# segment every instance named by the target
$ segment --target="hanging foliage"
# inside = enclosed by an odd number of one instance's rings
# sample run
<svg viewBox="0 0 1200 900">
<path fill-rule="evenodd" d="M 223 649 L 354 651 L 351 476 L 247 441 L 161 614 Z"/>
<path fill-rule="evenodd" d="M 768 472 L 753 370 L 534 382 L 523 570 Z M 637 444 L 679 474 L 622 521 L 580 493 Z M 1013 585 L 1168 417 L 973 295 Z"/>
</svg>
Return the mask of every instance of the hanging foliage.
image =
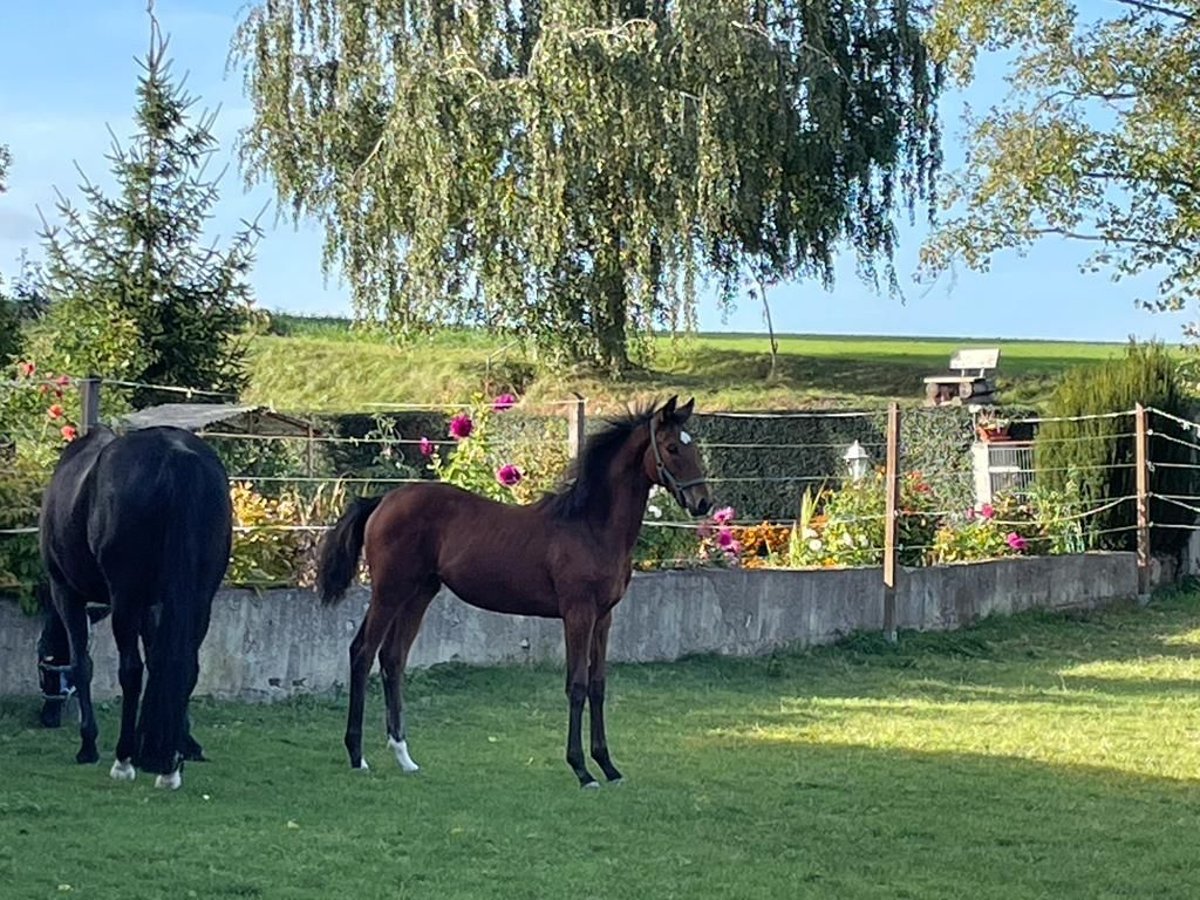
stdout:
<svg viewBox="0 0 1200 900">
<path fill-rule="evenodd" d="M 929 199 L 940 159 L 935 110 L 939 79 L 906 0 L 628 2 L 458 2 L 454 0 L 270 0 L 250 7 L 235 38 L 234 58 L 242 67 L 255 118 L 242 137 L 248 178 L 270 180 L 297 217 L 314 214 L 326 226 L 325 265 L 348 279 L 359 314 L 386 320 L 400 333 L 453 321 L 515 331 L 551 347 L 621 370 L 655 327 L 681 329 L 694 325 L 697 285 L 710 274 L 728 305 L 749 267 L 767 278 L 814 276 L 831 283 L 835 250 L 844 243 L 854 247 L 863 276 L 896 285 L 891 268 L 896 210 Z"/>
</svg>

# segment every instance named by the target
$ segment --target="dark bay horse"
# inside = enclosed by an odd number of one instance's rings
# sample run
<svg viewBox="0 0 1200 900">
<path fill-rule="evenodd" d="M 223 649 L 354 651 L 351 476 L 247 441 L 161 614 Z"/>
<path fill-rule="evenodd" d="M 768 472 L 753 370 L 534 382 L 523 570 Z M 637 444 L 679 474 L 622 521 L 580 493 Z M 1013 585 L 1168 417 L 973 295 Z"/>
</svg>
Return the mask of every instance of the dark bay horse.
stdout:
<svg viewBox="0 0 1200 900">
<path fill-rule="evenodd" d="M 589 703 L 591 755 L 611 783 L 621 779 L 607 748 L 603 711 L 608 637 L 614 608 L 624 595 L 632 574 L 632 556 L 652 485 L 663 485 L 693 516 L 705 514 L 712 505 L 696 446 L 684 428 L 695 401 L 678 407 L 674 397 L 661 408 L 615 420 L 589 440 L 565 487 L 530 505 L 506 505 L 442 483 L 413 484 L 352 504 L 322 543 L 318 565 L 318 588 L 324 604 L 337 603 L 353 580 L 364 543 L 371 584 L 370 607 L 350 647 L 350 699 L 345 742 L 353 768 L 366 769 L 362 746 L 365 687 L 372 661 L 378 651 L 387 707 L 387 742 L 404 772 L 418 770 L 408 751 L 403 702 L 403 679 L 407 657 L 429 604 L 443 583 L 469 605 L 501 613 L 563 619 L 569 716 L 566 759 L 583 787 L 599 786 L 585 765 L 581 734 L 584 702 Z"/>
<path fill-rule="evenodd" d="M 200 748 L 190 739 L 187 706 L 199 672 L 198 651 L 207 632 L 212 600 L 228 566 L 232 534 L 232 514 L 226 470 L 214 451 L 190 432 L 172 427 L 146 428 L 120 437 L 99 426 L 65 448 L 43 498 L 40 522 L 40 544 L 54 615 L 48 627 L 62 626 L 69 648 L 71 674 L 80 710 L 81 747 L 75 759 L 82 764 L 98 761 L 97 729 L 90 693 L 92 666 L 88 651 L 88 603 L 111 606 L 112 626 L 120 658 L 119 678 L 123 694 L 121 728 L 111 775 L 116 780 L 133 780 L 137 768 L 158 774 L 156 786 L 175 789 L 181 785 L 181 759 L 200 757 Z M 147 687 L 142 698 L 143 664 L 138 637 L 146 650 Z"/>
</svg>

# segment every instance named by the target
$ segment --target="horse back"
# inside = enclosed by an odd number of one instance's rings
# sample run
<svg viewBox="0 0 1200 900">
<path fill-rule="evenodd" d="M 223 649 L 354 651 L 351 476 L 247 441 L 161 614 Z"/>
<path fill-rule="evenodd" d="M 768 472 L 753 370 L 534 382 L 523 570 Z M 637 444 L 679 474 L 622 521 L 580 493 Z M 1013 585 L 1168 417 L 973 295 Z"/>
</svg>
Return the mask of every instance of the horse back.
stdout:
<svg viewBox="0 0 1200 900">
<path fill-rule="evenodd" d="M 213 449 L 187 430 L 158 426 L 129 433 L 106 447 L 97 461 L 92 484 L 94 495 L 88 518 L 88 542 L 111 582 L 126 576 L 141 581 L 191 581 L 198 590 L 216 590 L 227 567 L 232 537 L 232 514 L 226 471 Z M 158 571 L 147 570 L 148 561 L 156 561 Z"/>
</svg>

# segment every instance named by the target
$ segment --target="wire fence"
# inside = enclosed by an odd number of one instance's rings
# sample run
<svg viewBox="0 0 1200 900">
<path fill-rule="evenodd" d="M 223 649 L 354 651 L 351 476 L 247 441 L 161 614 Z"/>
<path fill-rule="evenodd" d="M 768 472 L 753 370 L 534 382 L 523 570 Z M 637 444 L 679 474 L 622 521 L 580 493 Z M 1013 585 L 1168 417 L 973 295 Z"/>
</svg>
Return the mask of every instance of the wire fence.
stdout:
<svg viewBox="0 0 1200 900">
<path fill-rule="evenodd" d="M 1009 430 L 1030 434 L 1027 440 L 991 441 L 980 436 L 974 416 L 938 419 L 922 410 L 905 411 L 894 434 L 882 409 L 860 411 L 716 412 L 698 416 L 692 428 L 707 465 L 712 491 L 733 506 L 720 523 L 688 521 L 669 496 L 652 497 L 642 526 L 647 534 L 684 534 L 701 541 L 731 530 L 788 529 L 802 556 L 805 542 L 823 544 L 811 552 L 880 560 L 893 553 L 907 559 L 947 551 L 940 534 L 947 526 L 985 519 L 994 526 L 1047 534 L 1072 529 L 1093 546 L 1105 537 L 1138 532 L 1139 548 L 1152 530 L 1200 530 L 1200 478 L 1187 490 L 1151 490 L 1155 471 L 1200 471 L 1200 425 L 1158 410 L 1012 419 Z M 272 410 L 257 410 L 257 430 L 230 427 L 230 418 L 218 418 L 198 430 L 225 458 L 231 481 L 269 497 L 291 490 L 310 500 L 321 490 L 326 502 L 305 511 L 310 520 L 237 524 L 237 534 L 267 533 L 321 535 L 342 511 L 334 501 L 347 493 L 384 490 L 430 480 L 429 453 L 449 454 L 460 442 L 453 435 L 429 433 L 446 415 L 474 408 L 475 402 L 378 404 L 357 422 L 361 433 L 339 432 L 346 424 L 290 415 L 290 424 L 272 432 Z M 560 483 L 565 463 L 581 451 L 588 429 L 580 399 L 539 401 L 536 416 L 523 404 L 504 414 L 514 426 L 500 436 L 496 445 L 514 459 L 520 451 L 547 458 L 531 464 L 546 491 Z M 1118 475 L 1132 483 L 1145 473 L 1145 485 L 1113 495 L 1073 495 L 1063 489 L 1049 502 L 1047 485 Z M 1136 447 L 1101 460 L 1084 453 L 1080 462 L 1046 463 L 1035 447 Z M 221 392 L 121 381 L 105 381 L 104 386 L 194 399 L 233 399 Z M 90 390 L 91 379 L 27 379 L 0 383 L 8 391 Z M 0 518 L 0 537 L 36 535 L 36 521 L 17 521 Z M 1041 434 L 1043 427 L 1085 422 L 1095 434 Z M 0 438 L 0 485 L 10 472 Z M 696 557 L 660 555 L 657 564 L 668 565 Z M 1116 512 L 1134 522 L 1113 524 Z M 897 462 L 886 465 L 890 449 Z"/>
</svg>

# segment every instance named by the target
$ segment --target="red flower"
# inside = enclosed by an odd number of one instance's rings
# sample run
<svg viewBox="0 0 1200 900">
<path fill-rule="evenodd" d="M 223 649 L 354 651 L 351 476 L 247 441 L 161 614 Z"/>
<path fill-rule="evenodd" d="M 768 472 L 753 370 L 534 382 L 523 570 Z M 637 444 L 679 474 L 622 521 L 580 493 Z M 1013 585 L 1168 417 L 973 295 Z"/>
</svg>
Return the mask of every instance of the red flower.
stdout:
<svg viewBox="0 0 1200 900">
<path fill-rule="evenodd" d="M 502 484 L 508 487 L 512 487 L 519 483 L 523 477 L 521 470 L 514 464 L 509 463 L 502 466 L 497 472 L 497 480 Z"/>
<path fill-rule="evenodd" d="M 23 377 L 31 377 L 35 374 L 36 366 L 34 363 L 26 361 L 22 361 L 17 364 L 18 373 Z"/>
<path fill-rule="evenodd" d="M 75 440 L 78 436 L 77 429 L 71 425 L 64 425 L 61 429 L 61 434 L 64 441 L 69 442 Z"/>
<path fill-rule="evenodd" d="M 462 440 L 468 438 L 472 432 L 474 427 L 473 422 L 468 414 L 461 414 L 454 417 L 450 422 L 449 431 L 450 435 L 457 440 Z"/>
<path fill-rule="evenodd" d="M 71 377 L 64 374 L 55 379 L 55 383 L 61 387 L 67 387 L 71 385 L 72 381 Z"/>
<path fill-rule="evenodd" d="M 47 412 L 50 418 L 54 420 L 62 418 L 65 412 L 62 406 L 56 403 L 49 407 Z"/>
</svg>

